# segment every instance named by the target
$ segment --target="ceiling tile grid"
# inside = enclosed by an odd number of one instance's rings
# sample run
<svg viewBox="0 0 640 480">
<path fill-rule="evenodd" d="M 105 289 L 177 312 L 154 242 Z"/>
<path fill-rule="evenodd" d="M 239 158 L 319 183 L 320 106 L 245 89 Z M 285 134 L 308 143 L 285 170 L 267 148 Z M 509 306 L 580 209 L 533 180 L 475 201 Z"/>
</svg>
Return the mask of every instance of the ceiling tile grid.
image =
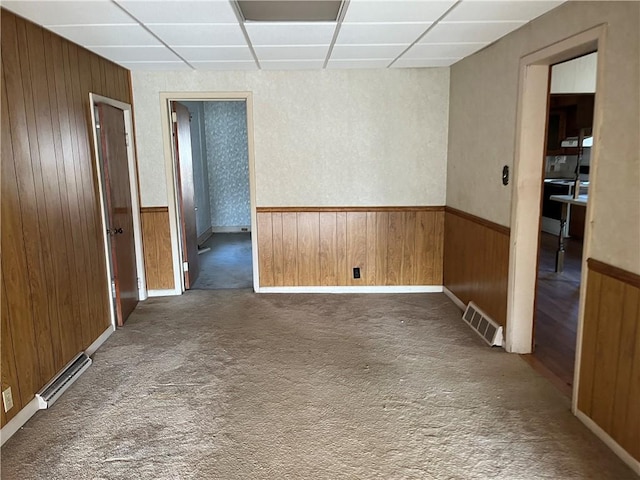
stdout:
<svg viewBox="0 0 640 480">
<path fill-rule="evenodd" d="M 560 5 L 564 1 L 472 0 L 346 0 L 336 21 L 244 21 L 241 6 L 233 0 L 121 0 L 59 1 L 9 0 L 2 3 L 3 7 L 131 70 L 219 70 L 292 69 L 405 68 L 446 67 L 474 53 L 535 18 Z M 296 7 L 296 12 L 306 9 L 304 2 Z"/>
</svg>

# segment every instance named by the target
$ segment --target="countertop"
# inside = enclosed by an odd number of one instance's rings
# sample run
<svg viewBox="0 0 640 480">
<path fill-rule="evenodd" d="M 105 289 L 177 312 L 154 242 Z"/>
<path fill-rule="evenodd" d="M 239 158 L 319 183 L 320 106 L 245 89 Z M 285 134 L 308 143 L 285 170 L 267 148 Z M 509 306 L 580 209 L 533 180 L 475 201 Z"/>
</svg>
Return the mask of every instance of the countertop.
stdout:
<svg viewBox="0 0 640 480">
<path fill-rule="evenodd" d="M 573 195 L 551 195 L 548 199 L 559 202 L 573 205 L 586 206 L 588 199 L 588 194 L 582 194 L 577 197 L 579 198 L 574 198 Z"/>
</svg>

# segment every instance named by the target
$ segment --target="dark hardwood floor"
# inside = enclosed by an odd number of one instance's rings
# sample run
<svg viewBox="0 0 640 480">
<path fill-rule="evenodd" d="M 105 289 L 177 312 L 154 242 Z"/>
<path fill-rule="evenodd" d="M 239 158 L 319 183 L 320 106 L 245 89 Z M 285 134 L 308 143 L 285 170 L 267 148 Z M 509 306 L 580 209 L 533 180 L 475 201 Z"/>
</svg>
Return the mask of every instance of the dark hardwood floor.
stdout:
<svg viewBox="0 0 640 480">
<path fill-rule="evenodd" d="M 557 248 L 557 237 L 544 232 L 541 234 L 536 303 L 536 311 L 534 335 L 535 348 L 531 360 L 541 364 L 543 368 L 556 377 L 556 384 L 567 386 L 561 390 L 570 393 L 573 381 L 581 273 L 582 249 L 582 240 L 577 238 L 566 239 L 564 269 L 562 273 L 555 273 L 555 256 Z"/>
</svg>

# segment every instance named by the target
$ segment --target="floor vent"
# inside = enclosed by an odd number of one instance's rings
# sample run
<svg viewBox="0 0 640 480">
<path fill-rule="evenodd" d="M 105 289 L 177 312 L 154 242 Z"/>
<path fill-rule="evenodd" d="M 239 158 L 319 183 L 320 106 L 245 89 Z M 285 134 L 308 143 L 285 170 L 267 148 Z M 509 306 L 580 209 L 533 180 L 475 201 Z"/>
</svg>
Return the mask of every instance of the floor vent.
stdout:
<svg viewBox="0 0 640 480">
<path fill-rule="evenodd" d="M 84 352 L 81 352 L 63 368 L 61 372 L 55 377 L 36 394 L 38 401 L 38 405 L 40 409 L 46 409 L 52 406 L 53 404 L 72 383 L 91 365 L 92 361 Z"/>
<path fill-rule="evenodd" d="M 491 319 L 472 302 L 469 303 L 463 315 L 463 320 L 491 346 L 503 346 L 503 328 Z"/>
</svg>

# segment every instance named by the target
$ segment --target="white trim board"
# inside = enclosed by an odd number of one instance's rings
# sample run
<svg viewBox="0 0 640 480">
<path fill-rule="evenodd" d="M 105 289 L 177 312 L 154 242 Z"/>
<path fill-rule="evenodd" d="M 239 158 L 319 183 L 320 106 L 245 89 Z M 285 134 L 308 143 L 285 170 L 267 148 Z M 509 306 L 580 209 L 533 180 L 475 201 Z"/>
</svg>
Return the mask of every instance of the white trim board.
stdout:
<svg viewBox="0 0 640 480">
<path fill-rule="evenodd" d="M 29 403 L 16 414 L 0 431 L 0 446 L 5 444 L 4 443 L 9 439 L 40 409 L 38 400 L 35 396 Z M 88 356 L 92 356 L 105 341 L 112 335 L 115 330 L 115 326 L 111 325 L 84 351 Z"/>
<path fill-rule="evenodd" d="M 246 225 L 244 226 L 216 226 L 212 227 L 212 233 L 251 233 L 251 225 Z"/>
<path fill-rule="evenodd" d="M 204 243 L 213 235 L 212 228 L 213 227 L 209 227 L 205 232 L 198 236 L 197 241 L 198 245 L 202 245 Z"/>
<path fill-rule="evenodd" d="M 444 287 L 443 288 L 443 292 L 460 310 L 465 311 L 466 309 L 466 305 L 454 294 L 448 288 Z"/>
<path fill-rule="evenodd" d="M 256 293 L 310 293 L 333 294 L 358 293 L 443 293 L 443 286 L 416 286 L 410 285 L 408 286 L 304 286 L 282 287 L 259 287 Z"/>
<path fill-rule="evenodd" d="M 159 289 L 155 290 L 148 290 L 148 298 L 155 297 L 174 296 L 178 296 L 182 294 L 182 292 L 174 289 Z"/>
<path fill-rule="evenodd" d="M 640 461 L 637 460 L 621 446 L 607 433 L 582 411 L 576 410 L 575 415 L 593 434 L 601 440 L 626 464 L 638 475 L 640 476 Z"/>
</svg>

